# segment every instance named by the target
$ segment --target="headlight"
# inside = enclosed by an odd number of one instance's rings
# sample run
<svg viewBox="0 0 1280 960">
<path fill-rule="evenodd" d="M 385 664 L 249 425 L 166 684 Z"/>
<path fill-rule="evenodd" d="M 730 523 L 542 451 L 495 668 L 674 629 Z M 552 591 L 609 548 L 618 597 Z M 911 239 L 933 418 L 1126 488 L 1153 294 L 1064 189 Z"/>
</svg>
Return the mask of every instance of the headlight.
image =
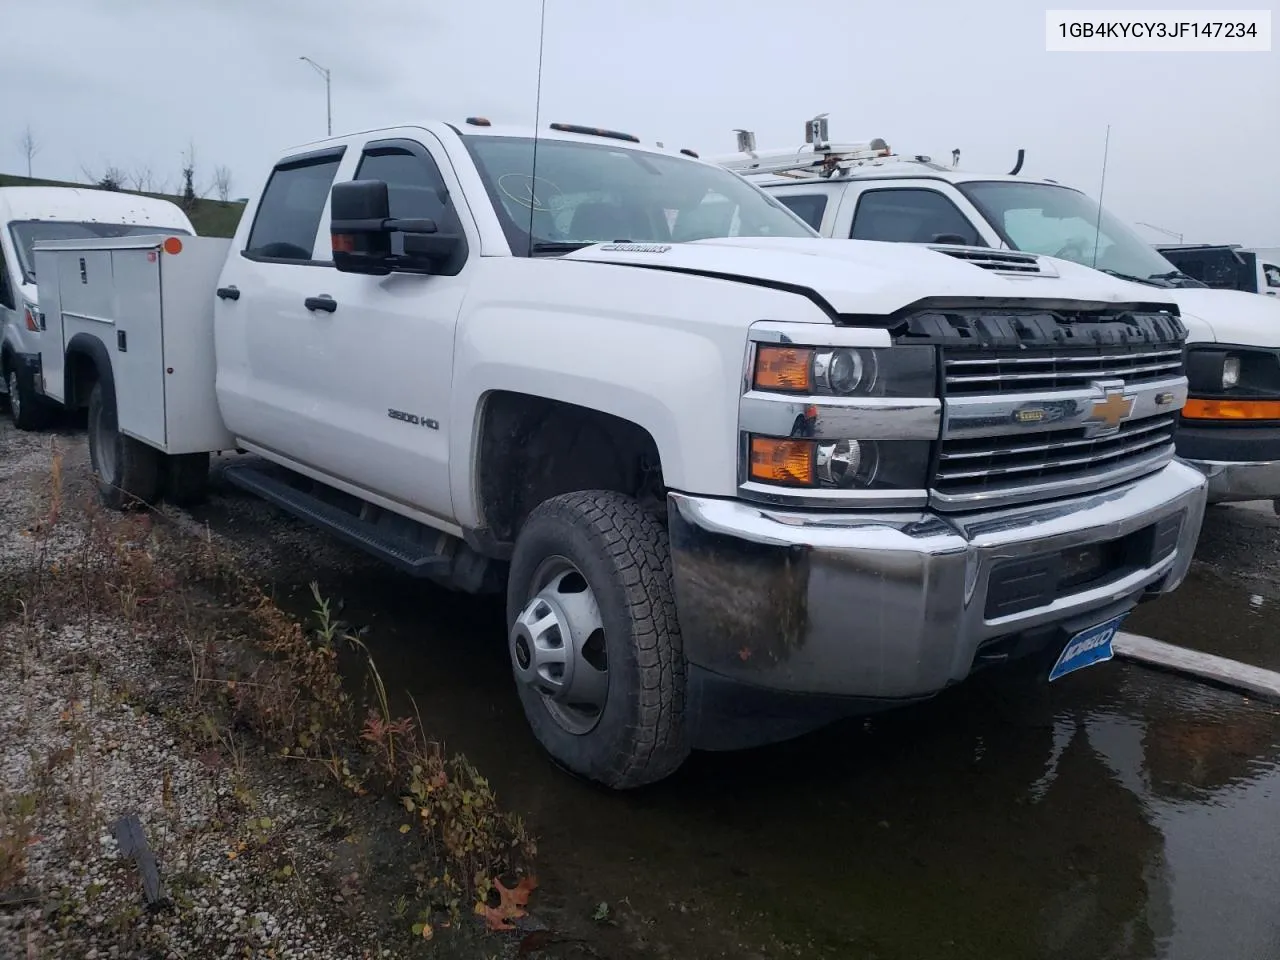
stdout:
<svg viewBox="0 0 1280 960">
<path fill-rule="evenodd" d="M 1191 346 L 1187 352 L 1186 368 L 1190 395 L 1182 411 L 1183 419 L 1202 421 L 1280 421 L 1280 350 L 1229 346 L 1224 348 Z"/>
<path fill-rule="evenodd" d="M 1239 384 L 1241 369 L 1241 362 L 1240 357 L 1228 355 L 1223 360 L 1221 375 L 1221 387 L 1224 389 L 1231 389 Z"/>
<path fill-rule="evenodd" d="M 935 353 L 931 346 L 897 346 L 890 348 L 838 348 L 767 345 L 762 344 L 757 349 L 752 377 L 753 390 L 814 395 L 847 396 L 929 397 L 936 396 Z"/>
<path fill-rule="evenodd" d="M 931 443 L 927 441 L 895 440 L 815 440 L 753 436 L 750 440 L 749 480 L 776 485 L 816 489 L 851 490 L 915 490 L 927 487 Z"/>
</svg>

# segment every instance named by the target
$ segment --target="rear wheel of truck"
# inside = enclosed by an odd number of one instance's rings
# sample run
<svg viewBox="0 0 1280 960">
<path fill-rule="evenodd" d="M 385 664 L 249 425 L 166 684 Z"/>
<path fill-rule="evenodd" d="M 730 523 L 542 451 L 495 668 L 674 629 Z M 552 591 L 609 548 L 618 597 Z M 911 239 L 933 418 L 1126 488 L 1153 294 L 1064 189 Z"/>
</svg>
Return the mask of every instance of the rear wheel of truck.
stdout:
<svg viewBox="0 0 1280 960">
<path fill-rule="evenodd" d="M 572 772 L 615 789 L 628 789 L 661 780 L 675 771 L 689 754 L 685 712 L 685 664 L 676 612 L 666 530 L 632 497 L 609 491 L 583 491 L 551 498 L 535 508 L 516 539 L 508 584 L 509 651 L 522 705 L 534 734 L 555 761 Z"/>
<path fill-rule="evenodd" d="M 45 428 L 51 420 L 51 409 L 47 401 L 35 392 L 35 387 L 31 373 L 15 365 L 6 364 L 5 374 L 11 418 L 15 426 L 20 430 L 31 431 Z"/>
<path fill-rule="evenodd" d="M 94 386 L 89 397 L 88 414 L 89 454 L 101 498 L 108 507 L 119 511 L 140 503 L 150 504 L 156 500 L 159 489 L 161 455 L 157 450 L 119 432 L 114 393 L 106 391 L 99 381 Z"/>
<path fill-rule="evenodd" d="M 161 494 L 164 499 L 177 506 L 190 506 L 201 502 L 207 497 L 209 485 L 210 457 L 208 453 L 171 455 L 164 458 L 161 488 Z"/>
</svg>

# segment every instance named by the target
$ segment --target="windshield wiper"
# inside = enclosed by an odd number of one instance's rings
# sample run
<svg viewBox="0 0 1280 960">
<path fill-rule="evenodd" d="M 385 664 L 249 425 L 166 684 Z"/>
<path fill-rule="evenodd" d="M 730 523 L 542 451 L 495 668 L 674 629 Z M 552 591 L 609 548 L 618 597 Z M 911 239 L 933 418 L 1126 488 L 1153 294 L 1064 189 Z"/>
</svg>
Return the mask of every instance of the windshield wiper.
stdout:
<svg viewBox="0 0 1280 960">
<path fill-rule="evenodd" d="M 1097 268 L 1102 272 L 1122 280 L 1157 286 L 1172 286 L 1173 284 L 1169 282 L 1167 278 L 1157 277 L 1144 278 L 1119 272 L 1108 268 Z"/>
<path fill-rule="evenodd" d="M 1196 287 L 1208 287 L 1204 283 L 1176 269 L 1167 273 L 1152 275 L 1150 279 L 1155 280 L 1162 280 L 1169 281 L 1173 286 Z"/>
</svg>

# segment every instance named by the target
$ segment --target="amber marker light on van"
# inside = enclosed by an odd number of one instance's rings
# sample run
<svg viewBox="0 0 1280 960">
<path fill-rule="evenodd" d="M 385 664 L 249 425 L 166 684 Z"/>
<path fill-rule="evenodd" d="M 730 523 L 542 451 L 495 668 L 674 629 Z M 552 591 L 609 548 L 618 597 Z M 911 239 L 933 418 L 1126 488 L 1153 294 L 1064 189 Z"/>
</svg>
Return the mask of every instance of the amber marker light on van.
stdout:
<svg viewBox="0 0 1280 960">
<path fill-rule="evenodd" d="M 172 255 L 176 255 L 182 252 L 183 248 L 183 244 L 179 238 L 175 236 L 170 236 L 164 240 L 162 246 L 165 253 Z"/>
<path fill-rule="evenodd" d="M 753 384 L 756 389 L 795 392 L 810 392 L 813 387 L 812 371 L 814 350 L 805 348 L 769 346 L 761 346 L 757 350 Z"/>
<path fill-rule="evenodd" d="M 1181 413 L 1185 419 L 1206 420 L 1250 421 L 1257 420 L 1280 420 L 1280 400 L 1217 400 L 1188 398 Z"/>
<path fill-rule="evenodd" d="M 816 478 L 816 446 L 814 442 L 805 440 L 753 437 L 750 442 L 750 476 L 752 480 L 775 484 L 798 486 L 813 486 Z"/>
</svg>

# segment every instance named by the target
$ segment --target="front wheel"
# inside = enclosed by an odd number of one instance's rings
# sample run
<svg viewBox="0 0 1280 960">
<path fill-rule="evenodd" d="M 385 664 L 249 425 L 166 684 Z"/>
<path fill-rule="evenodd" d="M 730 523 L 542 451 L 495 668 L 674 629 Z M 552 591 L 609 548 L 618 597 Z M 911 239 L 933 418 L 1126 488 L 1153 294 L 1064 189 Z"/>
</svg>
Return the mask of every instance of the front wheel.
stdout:
<svg viewBox="0 0 1280 960">
<path fill-rule="evenodd" d="M 108 507 L 118 510 L 126 509 L 138 503 L 150 504 L 156 500 L 160 484 L 160 453 L 153 448 L 119 432 L 114 393 L 106 391 L 100 381 L 93 386 L 89 399 L 88 412 L 89 452 L 101 499 Z"/>
<path fill-rule="evenodd" d="M 685 663 L 675 606 L 667 534 L 662 525 L 633 498 L 609 491 L 584 491 L 555 497 L 537 506 L 520 532 L 512 556 L 507 598 L 509 649 L 521 703 L 535 736 L 556 762 L 574 773 L 616 789 L 632 788 L 667 778 L 689 754 L 685 709 Z"/>
<path fill-rule="evenodd" d="M 19 430 L 28 431 L 40 430 L 49 425 L 51 418 L 51 410 L 46 399 L 35 392 L 34 378 L 30 372 L 15 365 L 9 365 L 5 375 L 12 421 Z"/>
</svg>

